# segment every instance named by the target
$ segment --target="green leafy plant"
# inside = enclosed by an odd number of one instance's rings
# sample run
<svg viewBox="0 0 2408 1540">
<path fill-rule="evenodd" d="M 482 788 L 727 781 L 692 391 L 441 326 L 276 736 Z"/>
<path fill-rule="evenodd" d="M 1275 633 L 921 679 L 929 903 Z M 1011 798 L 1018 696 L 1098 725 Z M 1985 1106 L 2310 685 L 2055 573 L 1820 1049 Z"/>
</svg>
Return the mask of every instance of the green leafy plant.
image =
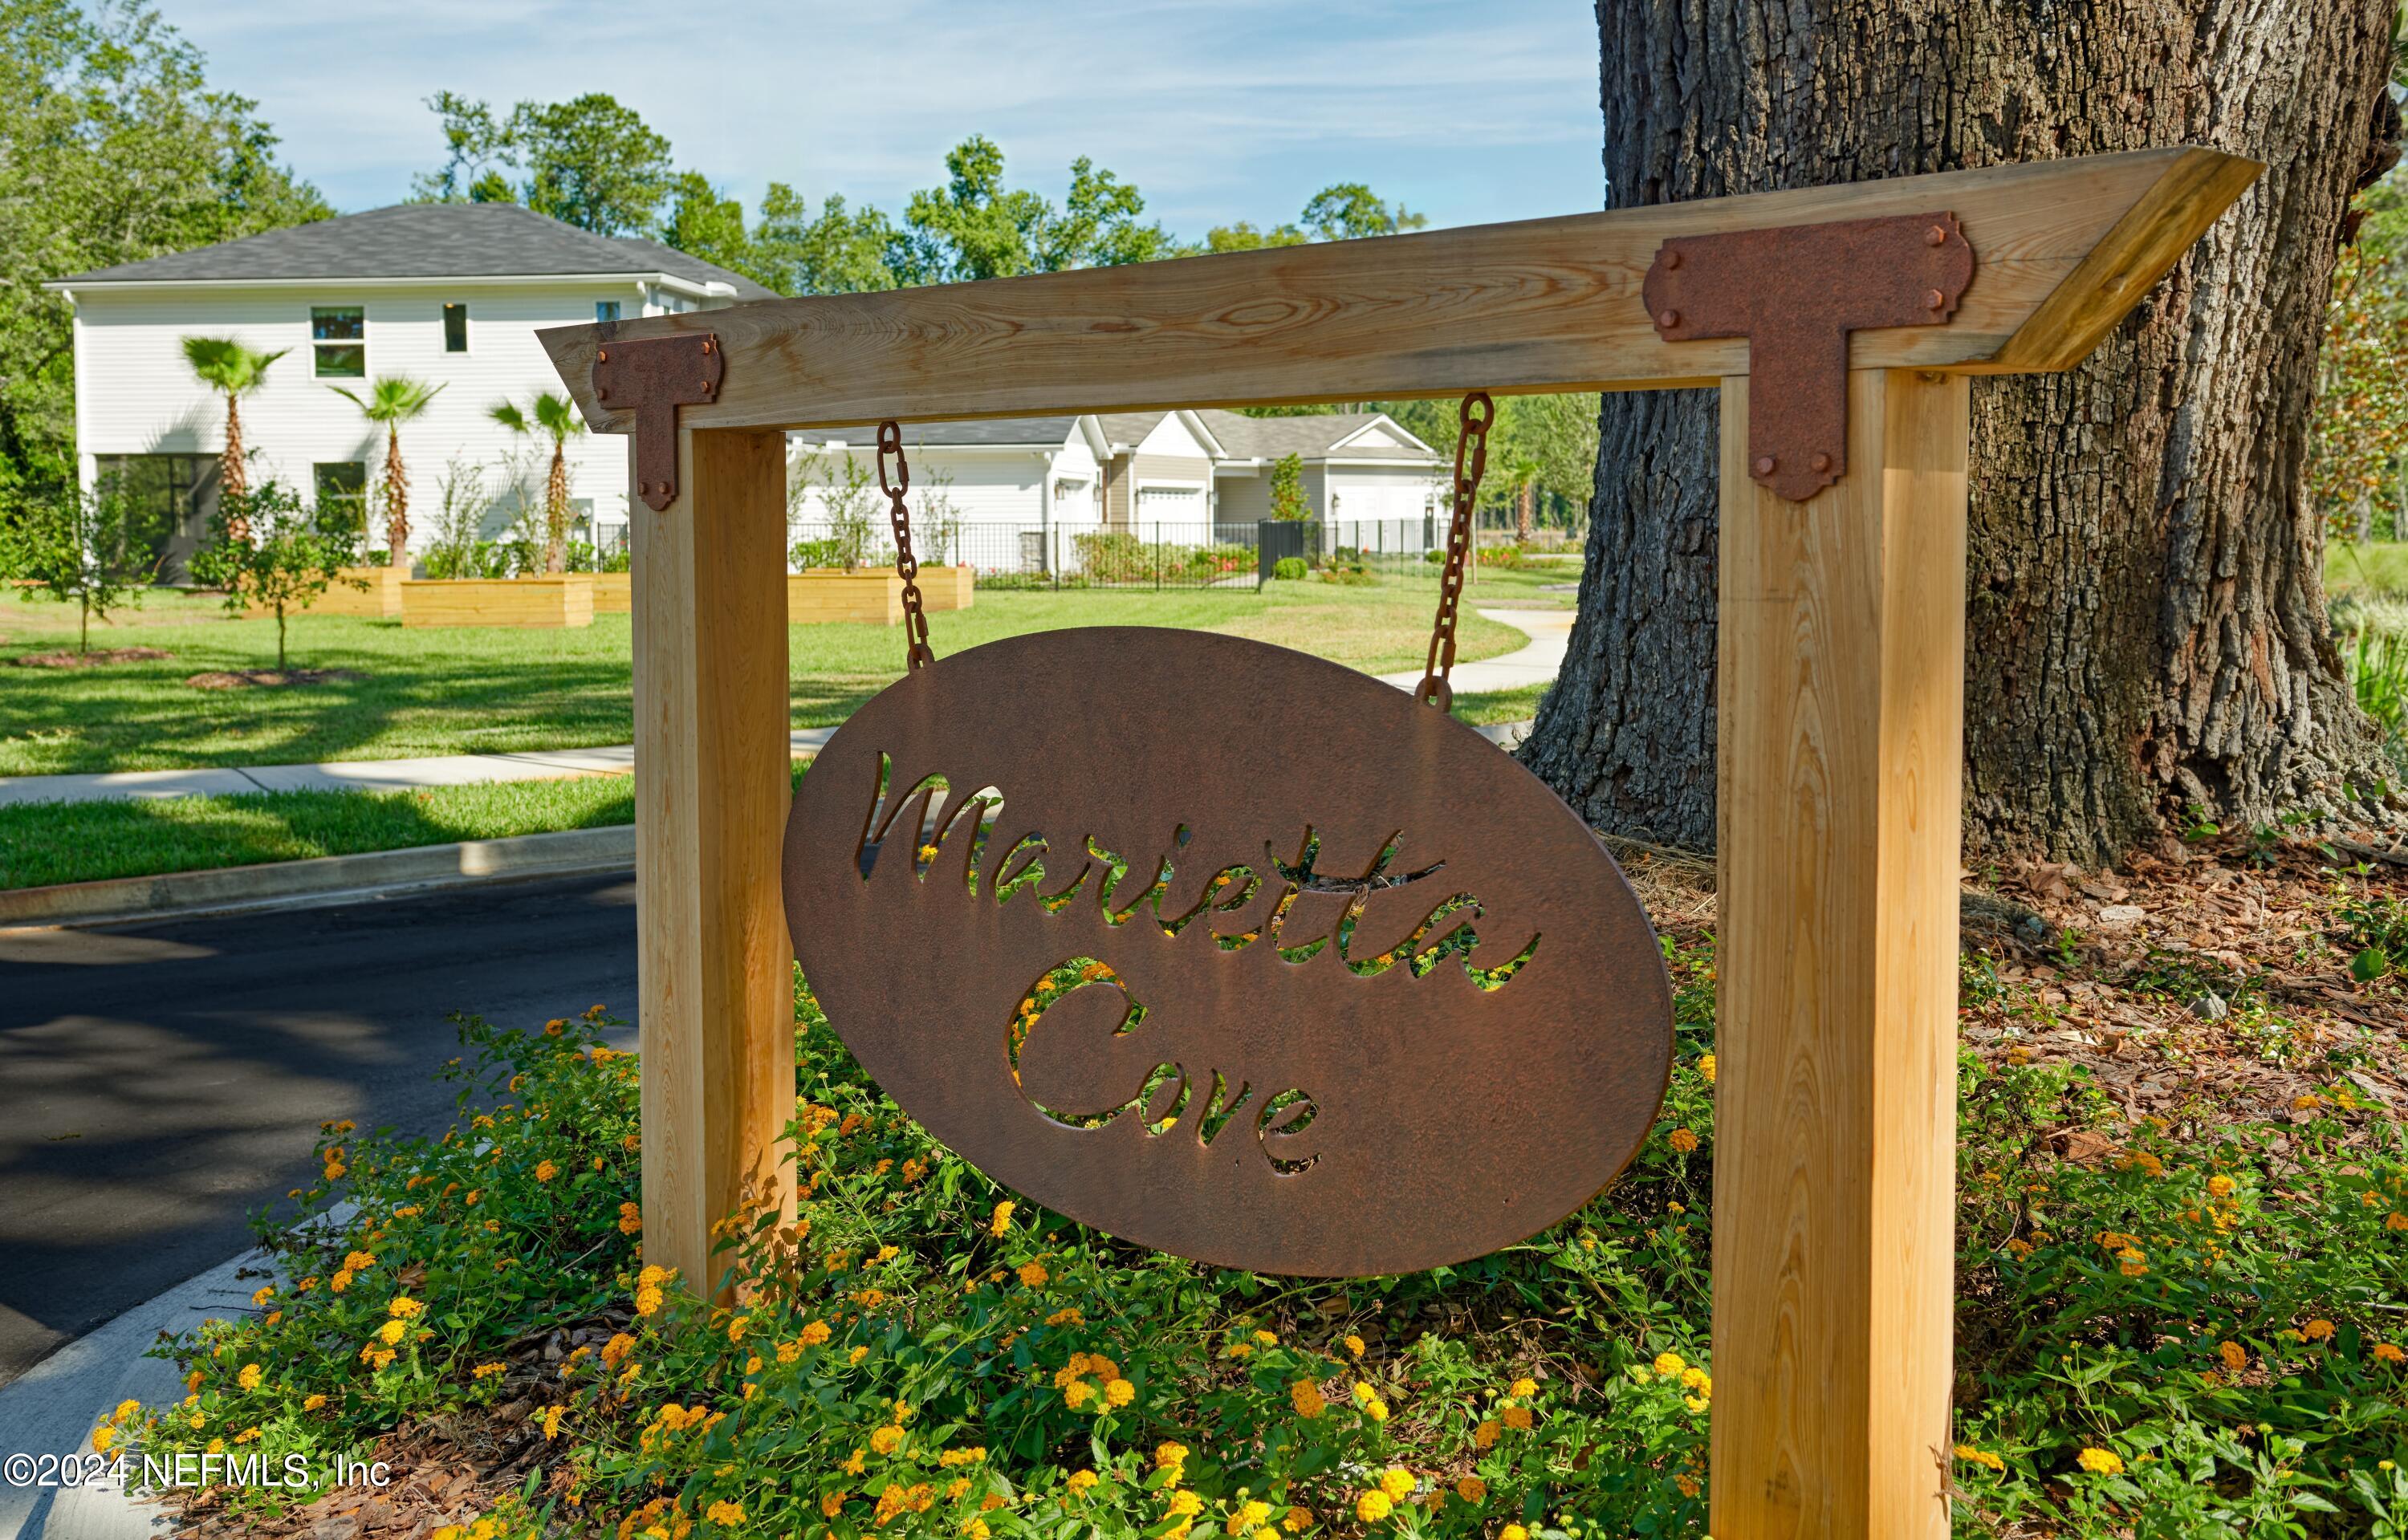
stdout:
<svg viewBox="0 0 2408 1540">
<path fill-rule="evenodd" d="M 339 581 L 364 590 L 364 580 L 342 577 L 340 569 L 351 559 L 353 532 L 347 526 L 330 529 L 289 491 L 271 479 L 252 493 L 222 497 L 212 521 L 212 540 L 192 559 L 191 570 L 200 581 L 224 591 L 225 606 L 238 611 L 253 604 L 269 609 L 277 622 L 277 668 L 287 666 L 289 617 Z"/>
<path fill-rule="evenodd" d="M 879 495 L 870 468 L 848 449 L 823 448 L 801 457 L 789 467 L 790 529 L 798 521 L 809 492 L 817 490 L 826 535 L 796 540 L 789 551 L 796 566 L 806 571 L 817 567 L 861 568 L 867 561 Z"/>
<path fill-rule="evenodd" d="M 2360 982 L 2372 982 L 2394 973 L 2408 974 L 2408 905 L 2388 897 L 2353 898 L 2336 910 L 2336 918 L 2344 928 L 2344 947 L 2351 953 L 2350 971 Z"/>
<path fill-rule="evenodd" d="M 2346 663 L 2358 706 L 2387 737 L 2403 766 L 2408 766 L 2408 634 L 2361 627 L 2357 633 Z"/>
<path fill-rule="evenodd" d="M 165 518 L 148 513 L 122 493 L 116 480 L 106 478 L 90 491 L 69 488 L 55 494 L 19 502 L 0 522 L 0 578 L 29 582 L 55 600 L 79 606 L 79 651 L 89 651 L 89 625 L 95 615 L 105 620 L 133 593 L 154 580 L 163 562 Z"/>
<path fill-rule="evenodd" d="M 1300 581 L 1306 578 L 1309 570 L 1306 562 L 1300 557 L 1290 556 L 1279 558 L 1274 563 L 1272 576 L 1277 579 L 1290 581 Z"/>
<path fill-rule="evenodd" d="M 1270 470 L 1268 483 L 1268 498 L 1271 519 L 1286 521 L 1300 521 L 1312 518 L 1312 510 L 1304 490 L 1301 455 L 1291 452 L 1274 463 Z"/>
</svg>

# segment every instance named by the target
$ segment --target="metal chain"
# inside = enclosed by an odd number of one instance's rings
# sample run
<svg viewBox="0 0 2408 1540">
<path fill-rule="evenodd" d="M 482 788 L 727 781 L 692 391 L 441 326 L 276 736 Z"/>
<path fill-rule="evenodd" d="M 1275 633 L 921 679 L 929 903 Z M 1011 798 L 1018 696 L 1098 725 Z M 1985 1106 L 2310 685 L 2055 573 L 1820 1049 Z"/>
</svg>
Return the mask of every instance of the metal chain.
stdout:
<svg viewBox="0 0 2408 1540">
<path fill-rule="evenodd" d="M 903 583 L 902 595 L 907 643 L 907 671 L 916 671 L 936 660 L 928 642 L 928 629 L 921 593 L 916 581 L 918 563 L 911 546 L 909 511 L 904 498 L 910 486 L 910 470 L 901 441 L 898 422 L 891 420 L 880 424 L 877 439 L 879 484 L 890 502 L 890 517 L 896 550 L 896 569 Z M 895 475 L 890 480 L 887 461 L 891 453 L 895 463 Z"/>
<path fill-rule="evenodd" d="M 1424 677 L 1415 692 L 1416 700 L 1450 712 L 1453 696 L 1449 677 L 1455 655 L 1459 605 L 1474 534 L 1474 516 L 1479 487 L 1484 471 L 1487 436 L 1496 418 L 1493 399 L 1484 392 L 1472 392 L 1464 398 L 1459 410 L 1459 432 L 1455 462 L 1451 520 L 1440 596 Z"/>
</svg>

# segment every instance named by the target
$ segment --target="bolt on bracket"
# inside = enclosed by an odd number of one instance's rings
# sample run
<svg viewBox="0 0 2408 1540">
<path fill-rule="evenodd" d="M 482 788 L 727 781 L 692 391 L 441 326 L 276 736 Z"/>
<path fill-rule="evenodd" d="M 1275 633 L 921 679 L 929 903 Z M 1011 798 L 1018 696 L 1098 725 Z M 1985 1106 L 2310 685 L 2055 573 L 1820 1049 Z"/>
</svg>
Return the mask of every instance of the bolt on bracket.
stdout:
<svg viewBox="0 0 2408 1540">
<path fill-rule="evenodd" d="M 715 333 L 697 333 L 635 340 L 604 342 L 597 350 L 590 376 L 596 403 L 635 413 L 635 460 L 638 495 L 655 511 L 665 511 L 678 492 L 677 407 L 715 401 L 724 372 L 724 352 Z"/>
<path fill-rule="evenodd" d="M 1643 283 L 1642 295 L 1658 334 L 1666 342 L 1743 336 L 1750 340 L 1749 459 L 1753 478 L 1785 499 L 1802 502 L 1839 479 L 1846 469 L 1848 337 L 1853 330 L 1945 324 L 1974 275 L 1975 256 L 1953 213 L 1941 213 L 1675 237 L 1663 242 Z"/>
</svg>

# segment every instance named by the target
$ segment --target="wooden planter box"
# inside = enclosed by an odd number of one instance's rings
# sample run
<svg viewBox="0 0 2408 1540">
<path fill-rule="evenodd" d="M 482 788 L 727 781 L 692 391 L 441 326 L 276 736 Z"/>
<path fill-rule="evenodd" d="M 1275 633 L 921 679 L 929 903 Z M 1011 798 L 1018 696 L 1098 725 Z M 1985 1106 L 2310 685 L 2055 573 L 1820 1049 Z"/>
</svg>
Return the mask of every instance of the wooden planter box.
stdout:
<svg viewBox="0 0 2408 1540">
<path fill-rule="evenodd" d="M 918 582 L 923 593 L 924 607 L 931 612 L 958 610 L 971 607 L 973 601 L 973 569 L 968 564 L 946 566 L 923 566 L 918 573 Z"/>
<path fill-rule="evenodd" d="M 402 583 L 404 626 L 475 626 L 535 628 L 583 628 L 591 625 L 595 610 L 595 574 L 574 573 L 499 579 L 411 580 Z"/>
<path fill-rule="evenodd" d="M 790 574 L 787 580 L 788 623 L 800 624 L 848 621 L 884 624 L 898 624 L 903 615 L 901 579 L 890 571 L 816 569 L 801 574 Z"/>
<path fill-rule="evenodd" d="M 408 580 L 406 567 L 368 566 L 339 568 L 339 578 L 322 594 L 297 612 L 322 616 L 345 616 L 387 619 L 400 618 L 403 613 L 402 584 Z M 251 603 L 243 612 L 246 619 L 269 618 L 274 612 L 266 606 Z M 358 579 L 368 584 L 364 591 L 342 579 Z"/>
<path fill-rule="evenodd" d="M 631 609 L 631 573 L 627 571 L 593 573 L 593 608 L 595 613 L 628 613 Z"/>
</svg>

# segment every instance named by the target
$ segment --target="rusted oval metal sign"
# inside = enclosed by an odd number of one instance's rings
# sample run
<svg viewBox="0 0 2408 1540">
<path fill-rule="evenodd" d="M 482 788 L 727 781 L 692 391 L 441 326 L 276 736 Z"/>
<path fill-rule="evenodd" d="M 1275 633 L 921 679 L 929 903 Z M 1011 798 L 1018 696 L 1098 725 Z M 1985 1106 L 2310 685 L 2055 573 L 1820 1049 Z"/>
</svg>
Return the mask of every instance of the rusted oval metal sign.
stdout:
<svg viewBox="0 0 2408 1540">
<path fill-rule="evenodd" d="M 1126 1240 L 1217 1264 L 1310 1276 L 1388 1275 L 1461 1261 L 1526 1237 L 1582 1205 L 1622 1169 L 1652 1124 L 1666 1086 L 1671 1047 L 1670 990 L 1655 935 L 1619 870 L 1596 837 L 1548 788 L 1468 727 L 1342 665 L 1241 638 L 1149 627 L 1037 633 L 976 648 L 902 678 L 849 719 L 805 777 L 786 831 L 783 892 L 796 952 L 833 1027 L 896 1102 L 958 1154 L 1038 1202 Z"/>
</svg>

